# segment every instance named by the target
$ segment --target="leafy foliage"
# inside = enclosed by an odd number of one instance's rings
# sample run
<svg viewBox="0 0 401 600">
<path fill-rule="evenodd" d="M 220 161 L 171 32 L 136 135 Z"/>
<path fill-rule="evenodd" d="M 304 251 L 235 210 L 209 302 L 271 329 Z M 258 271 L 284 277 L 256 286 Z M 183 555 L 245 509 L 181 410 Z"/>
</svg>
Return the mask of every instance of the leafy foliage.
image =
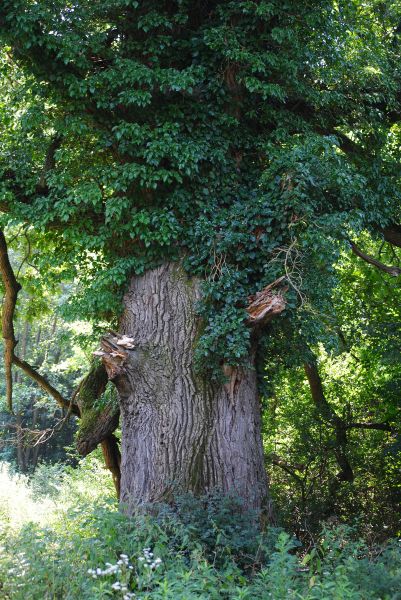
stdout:
<svg viewBox="0 0 401 600">
<path fill-rule="evenodd" d="M 314 535 L 322 519 L 331 518 L 341 521 L 357 520 L 365 535 L 384 540 L 390 533 L 398 535 L 400 528 L 400 489 L 399 485 L 400 451 L 400 398 L 399 394 L 400 370 L 400 287 L 387 275 L 356 258 L 343 253 L 335 268 L 338 284 L 333 293 L 334 311 L 324 323 L 329 337 L 335 330 L 338 344 L 315 347 L 327 403 L 346 426 L 346 440 L 344 450 L 354 470 L 354 482 L 341 482 L 338 478 L 339 465 L 335 455 L 338 450 L 335 423 L 326 417 L 313 400 L 302 364 L 309 356 L 293 353 L 293 342 L 280 340 L 273 349 L 266 371 L 267 396 L 264 415 L 265 447 L 269 456 L 272 490 L 284 522 L 303 538 Z M 379 246 L 364 236 L 360 241 L 373 254 L 379 255 Z M 398 263 L 397 253 L 382 248 L 381 259 Z M 282 459 L 281 467 L 277 463 L 277 455 Z"/>
<path fill-rule="evenodd" d="M 4 529 L 6 553 L 0 564 L 0 573 L 17 567 L 21 576 L 2 582 L 4 593 L 19 599 L 32 592 L 33 597 L 100 598 L 124 595 L 109 579 L 91 577 L 87 570 L 116 564 L 123 553 L 124 582 L 142 598 L 397 598 L 400 581 L 399 548 L 395 542 L 379 548 L 371 540 L 399 534 L 400 407 L 399 402 L 400 299 L 398 282 L 350 255 L 349 238 L 387 264 L 400 264 L 396 249 L 382 243 L 384 227 L 400 223 L 400 2 L 351 0 L 189 1 L 82 0 L 73 3 L 60 0 L 3 0 L 0 9 L 0 133 L 0 222 L 19 243 L 11 242 L 13 263 L 24 265 L 18 274 L 26 294 L 19 307 L 19 323 L 47 321 L 53 298 L 62 289 L 62 317 L 90 321 L 95 331 L 116 323 L 127 279 L 165 261 L 182 261 L 188 272 L 203 281 L 203 298 L 198 308 L 204 324 L 197 346 L 197 366 L 218 373 L 222 364 L 247 364 L 253 339 L 245 320 L 248 297 L 284 274 L 288 282 L 287 310 L 259 340 L 259 374 L 267 390 L 264 402 L 265 446 L 270 453 L 269 471 L 281 519 L 306 545 L 297 552 L 290 537 L 283 532 L 268 539 L 258 537 L 235 503 L 182 498 L 174 509 L 163 508 L 157 516 L 127 520 L 99 498 L 103 480 L 94 462 L 86 472 L 52 473 L 48 494 L 63 501 L 58 514 L 32 527 Z M 50 376 L 68 392 L 86 357 L 60 333 L 68 365 Z M 313 399 L 300 365 L 316 357 L 326 399 L 326 413 Z M 339 479 L 339 424 L 344 427 L 341 451 L 353 466 L 354 482 Z M 164 565 L 147 574 L 137 561 L 150 546 Z M 337 523 L 358 516 L 358 528 L 321 529 L 321 521 L 329 517 Z M 27 553 L 16 567 L 11 544 Z M 45 356 L 54 354 L 54 337 L 47 336 Z M 31 394 L 30 386 L 18 387 L 22 404 Z M 386 426 L 369 430 L 351 426 L 370 422 Z M 36 481 L 46 478 L 46 467 L 40 467 Z M 356 539 L 362 530 L 370 545 Z"/>
<path fill-rule="evenodd" d="M 46 505 L 47 512 L 43 511 L 44 496 L 38 497 L 35 523 L 22 520 L 8 522 L 7 503 L 1 502 L 4 523 L 0 535 L 3 547 L 0 562 L 0 589 L 4 598 L 39 600 L 47 595 L 73 600 L 80 598 L 100 599 L 137 597 L 143 600 L 209 598 L 222 599 L 269 598 L 273 600 L 304 599 L 396 599 L 400 584 L 400 548 L 397 540 L 379 548 L 368 547 L 350 528 L 324 528 L 313 550 L 294 553 L 294 542 L 286 533 L 272 530 L 269 535 L 250 538 L 245 516 L 228 510 L 226 504 L 219 508 L 217 501 L 199 530 L 199 514 L 205 514 L 202 502 L 183 498 L 178 514 L 173 515 L 169 509 L 158 517 L 140 516 L 129 518 L 116 511 L 111 500 L 104 495 L 108 485 L 95 459 L 82 463 L 78 470 L 66 470 L 61 484 L 58 473 L 55 478 L 62 501 L 55 510 L 54 503 Z M 10 488 L 20 500 L 19 508 L 33 502 L 29 484 L 22 479 L 16 480 L 8 477 L 8 485 L 0 487 L 2 491 Z M 241 564 L 247 546 L 248 562 Z M 194 518 L 185 510 L 185 506 L 194 510 Z M 7 480 L 6 472 L 0 471 L 3 483 Z M 49 481 L 55 476 L 48 470 Z"/>
<path fill-rule="evenodd" d="M 69 285 L 57 283 L 58 275 L 48 278 L 37 270 L 33 264 L 35 259 L 37 236 L 31 227 L 8 229 L 10 244 L 10 258 L 23 288 L 20 294 L 15 322 L 19 356 L 33 365 L 66 397 L 71 397 L 77 382 L 87 368 L 91 348 L 87 351 L 84 340 L 90 339 L 92 328 L 90 324 L 76 321 L 67 323 L 61 316 L 61 307 L 69 293 Z M 9 460 L 22 472 L 33 471 L 40 461 L 57 462 L 66 458 L 64 447 L 71 444 L 76 426 L 74 417 L 68 418 L 65 412 L 29 378 L 16 368 L 13 375 L 14 414 L 10 414 L 5 405 L 5 390 L 4 365 L 2 360 L 0 366 L 1 381 L 0 388 L 0 454 L 3 460 Z"/>
<path fill-rule="evenodd" d="M 85 0 L 69 5 L 57 0 L 33 3 L 22 0 L 4 0 L 0 13 L 1 36 L 5 44 L 2 60 L 4 98 L 0 118 L 4 142 L 0 159 L 2 203 L 12 220 L 32 222 L 39 231 L 47 230 L 43 247 L 54 249 L 49 263 L 79 283 L 69 311 L 81 317 L 114 319 L 127 278 L 163 261 L 183 258 L 189 271 L 206 279 L 202 312 L 207 322 L 198 350 L 198 363 L 203 366 L 223 360 L 234 365 L 245 361 L 249 350 L 249 337 L 243 318 L 248 296 L 285 272 L 292 273 L 288 317 L 305 297 L 314 309 L 328 308 L 335 279 L 332 268 L 344 239 L 354 230 L 378 229 L 399 216 L 399 127 L 399 4 L 393 1 L 385 11 L 379 2 L 323 2 L 313 8 L 309 2 L 187 2 Z M 320 333 L 306 316 L 302 324 L 306 335 L 316 340 Z M 44 258 L 36 257 L 37 265 L 44 269 Z M 294 267 L 294 247 L 299 258 Z"/>
</svg>

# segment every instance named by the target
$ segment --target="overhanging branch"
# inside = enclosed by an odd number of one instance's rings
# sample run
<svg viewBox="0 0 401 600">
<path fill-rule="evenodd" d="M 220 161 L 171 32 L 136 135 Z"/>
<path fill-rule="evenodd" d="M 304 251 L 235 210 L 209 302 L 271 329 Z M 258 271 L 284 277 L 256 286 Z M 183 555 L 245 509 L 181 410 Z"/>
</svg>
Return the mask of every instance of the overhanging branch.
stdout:
<svg viewBox="0 0 401 600">
<path fill-rule="evenodd" d="M 350 241 L 351 248 L 354 254 L 369 264 L 373 265 L 380 270 L 387 273 L 393 277 L 397 277 L 401 275 L 401 268 L 394 266 L 388 266 L 371 256 L 366 254 L 359 249 L 354 242 Z"/>
</svg>

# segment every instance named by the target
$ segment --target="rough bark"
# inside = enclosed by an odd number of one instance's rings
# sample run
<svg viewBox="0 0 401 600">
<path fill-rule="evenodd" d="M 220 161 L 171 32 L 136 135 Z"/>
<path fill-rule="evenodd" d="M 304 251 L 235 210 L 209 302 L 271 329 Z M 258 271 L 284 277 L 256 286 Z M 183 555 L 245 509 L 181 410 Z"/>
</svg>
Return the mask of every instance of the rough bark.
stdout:
<svg viewBox="0 0 401 600">
<path fill-rule="evenodd" d="M 121 501 L 130 513 L 139 505 L 161 501 L 171 501 L 175 495 L 184 492 L 199 494 L 217 491 L 242 497 L 246 507 L 269 511 L 267 484 L 261 437 L 261 423 L 255 370 L 225 369 L 230 381 L 225 385 L 218 385 L 195 373 L 193 362 L 195 344 L 200 332 L 200 323 L 196 313 L 196 304 L 200 297 L 199 282 L 189 279 L 179 265 L 168 264 L 133 279 L 124 299 L 125 308 L 121 322 L 121 335 L 109 336 L 102 341 L 103 362 L 119 393 L 122 422 Z"/>
</svg>

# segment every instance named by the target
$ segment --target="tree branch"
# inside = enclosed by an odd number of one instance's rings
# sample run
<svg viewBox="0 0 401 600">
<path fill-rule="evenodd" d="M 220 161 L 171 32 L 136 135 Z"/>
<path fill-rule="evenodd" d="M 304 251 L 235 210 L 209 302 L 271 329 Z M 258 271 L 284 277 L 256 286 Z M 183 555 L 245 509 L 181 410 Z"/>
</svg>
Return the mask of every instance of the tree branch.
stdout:
<svg viewBox="0 0 401 600">
<path fill-rule="evenodd" d="M 110 470 L 116 490 L 117 498 L 120 499 L 121 468 L 121 455 L 117 439 L 112 433 L 102 440 L 101 445 L 103 455 L 106 467 Z"/>
<path fill-rule="evenodd" d="M 55 154 L 61 144 L 61 135 L 56 134 L 50 144 L 46 154 L 45 161 L 37 188 L 37 192 L 44 192 L 48 191 L 46 179 L 47 175 L 50 171 L 54 169 L 55 165 Z"/>
<path fill-rule="evenodd" d="M 33 368 L 30 364 L 14 355 L 13 356 L 13 364 L 22 369 L 26 375 L 32 379 L 47 393 L 56 400 L 56 401 L 62 408 L 66 409 L 73 414 L 80 417 L 80 411 L 78 406 L 69 400 L 63 397 L 61 393 L 48 382 L 46 378 Z"/>
<path fill-rule="evenodd" d="M 97 446 L 101 442 L 112 434 L 118 426 L 119 418 L 119 407 L 109 404 L 104 408 L 100 408 L 96 406 L 96 401 L 105 391 L 108 381 L 108 376 L 104 365 L 97 361 L 80 383 L 77 392 L 77 401 L 79 406 L 81 417 L 81 422 L 76 441 L 76 446 L 79 453 L 83 456 L 85 456 L 94 450 Z"/>
<path fill-rule="evenodd" d="M 362 252 L 356 245 L 356 244 L 350 241 L 351 248 L 354 254 L 356 255 L 366 262 L 387 273 L 394 277 L 397 277 L 401 275 L 401 268 L 394 266 L 388 266 L 381 262 L 377 260 L 373 257 Z"/>
<path fill-rule="evenodd" d="M 303 486 L 303 481 L 301 477 L 295 471 L 301 471 L 305 470 L 305 465 L 293 465 L 295 466 L 290 465 L 282 458 L 274 453 L 270 453 L 269 457 L 273 465 L 278 466 L 286 472 Z"/>
<path fill-rule="evenodd" d="M 7 245 L 3 231 L 0 229 L 0 269 L 5 292 L 2 309 L 2 334 L 4 341 L 4 357 L 7 407 L 12 411 L 12 395 L 13 391 L 12 366 L 14 355 L 14 350 L 17 343 L 14 330 L 14 314 L 18 293 L 22 286 L 17 282 L 9 260 Z"/>
<path fill-rule="evenodd" d="M 395 428 L 385 422 L 383 423 L 350 423 L 346 425 L 347 429 L 354 428 L 373 430 L 378 430 L 390 432 L 395 432 Z"/>
<path fill-rule="evenodd" d="M 398 247 L 401 247 L 401 225 L 397 224 L 393 224 L 384 228 L 382 231 L 385 241 L 389 242 L 389 243 Z"/>
<path fill-rule="evenodd" d="M 76 415 L 81 417 L 81 425 L 77 440 L 77 449 L 83 456 L 93 451 L 100 442 L 106 466 L 111 471 L 118 498 L 120 493 L 120 468 L 121 456 L 117 440 L 113 433 L 118 426 L 119 418 L 119 407 L 110 405 L 100 411 L 94 406 L 95 402 L 103 393 L 107 384 L 108 378 L 103 364 L 95 364 L 88 374 L 82 381 L 70 400 L 68 400 L 28 363 L 16 356 L 14 351 L 17 344 L 14 329 L 14 316 L 18 293 L 22 289 L 16 278 L 9 259 L 7 243 L 3 231 L 0 229 L 0 271 L 5 291 L 2 314 L 2 333 L 4 341 L 4 356 L 7 404 L 10 411 L 12 411 L 12 397 L 13 391 L 12 364 L 18 366 L 63 408 Z M 78 397 L 78 404 L 73 402 Z"/>
<path fill-rule="evenodd" d="M 12 369 L 12 364 L 14 364 L 23 370 L 26 374 L 37 382 L 41 388 L 54 398 L 61 407 L 79 415 L 79 408 L 70 401 L 65 398 L 39 373 L 30 365 L 25 361 L 18 358 L 15 354 L 15 348 L 18 342 L 15 337 L 14 326 L 14 316 L 18 293 L 22 289 L 16 278 L 9 259 L 7 244 L 3 231 L 0 229 L 0 271 L 5 291 L 2 310 L 2 334 L 4 341 L 4 356 L 7 406 L 11 412 L 12 408 L 12 396 L 13 392 Z"/>
<path fill-rule="evenodd" d="M 328 422 L 334 427 L 335 435 L 335 454 L 338 466 L 340 467 L 340 472 L 337 477 L 342 481 L 347 481 L 352 482 L 354 478 L 353 470 L 346 453 L 347 439 L 346 428 L 346 423 L 338 416 L 329 403 L 325 396 L 322 383 L 316 362 L 304 362 L 304 367 L 307 378 L 309 382 L 312 398 L 317 409 L 324 420 Z"/>
</svg>

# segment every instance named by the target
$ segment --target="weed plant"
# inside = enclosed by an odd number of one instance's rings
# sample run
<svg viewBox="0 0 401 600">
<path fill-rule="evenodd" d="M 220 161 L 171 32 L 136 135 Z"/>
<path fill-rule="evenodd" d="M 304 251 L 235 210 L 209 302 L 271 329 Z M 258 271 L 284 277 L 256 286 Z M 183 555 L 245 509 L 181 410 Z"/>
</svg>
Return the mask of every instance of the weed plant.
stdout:
<svg viewBox="0 0 401 600">
<path fill-rule="evenodd" d="M 0 546 L 0 599 L 5 600 L 102 600 L 108 599 L 135 600 L 190 600 L 195 599 L 242 600 L 246 599 L 277 600 L 301 599 L 310 600 L 401 600 L 401 543 L 395 539 L 380 547 L 369 548 L 350 526 L 324 527 L 315 546 L 307 552 L 287 532 L 273 528 L 263 535 L 256 532 L 254 515 L 244 513 L 235 499 L 214 497 L 198 500 L 188 496 L 180 498 L 175 507 L 160 506 L 150 515 L 125 516 L 119 511 L 108 476 L 97 458 L 83 460 L 78 469 L 43 466 L 31 480 L 12 474 L 3 465 L 0 470 Z"/>
</svg>

